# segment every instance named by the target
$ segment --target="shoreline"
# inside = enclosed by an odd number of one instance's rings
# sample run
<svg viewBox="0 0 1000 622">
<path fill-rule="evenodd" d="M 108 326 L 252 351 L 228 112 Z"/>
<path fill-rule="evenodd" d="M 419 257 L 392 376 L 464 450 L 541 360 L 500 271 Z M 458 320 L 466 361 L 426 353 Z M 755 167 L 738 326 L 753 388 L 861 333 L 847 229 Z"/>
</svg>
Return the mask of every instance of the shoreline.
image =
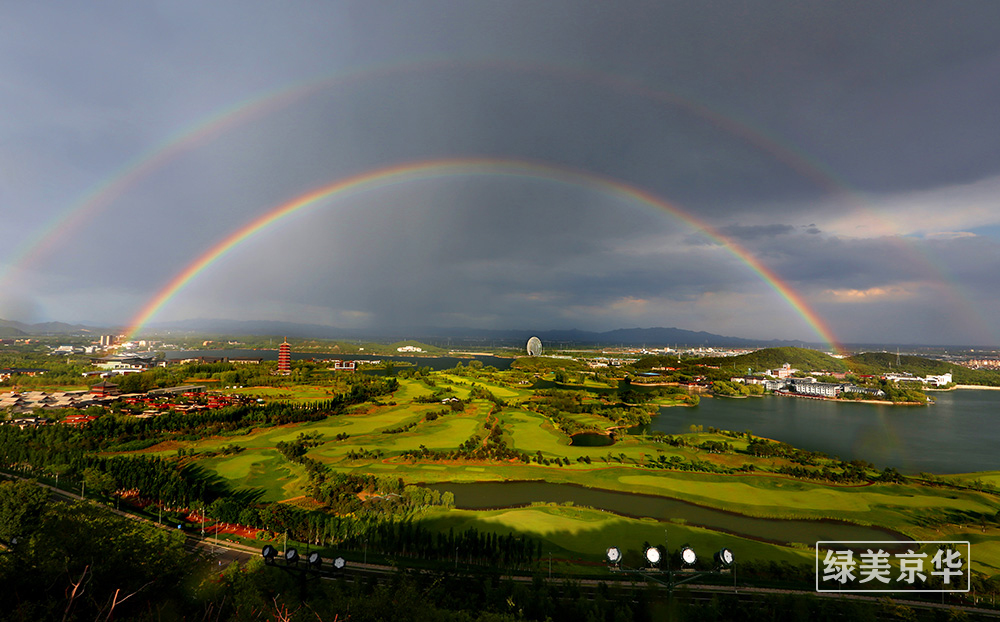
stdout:
<svg viewBox="0 0 1000 622">
<path fill-rule="evenodd" d="M 973 385 L 955 385 L 954 389 L 979 390 L 1000 390 L 1000 386 Z"/>
<path fill-rule="evenodd" d="M 804 395 L 788 392 L 776 391 L 772 394 L 786 397 L 790 397 L 828 401 L 847 404 L 851 403 L 866 404 L 896 406 L 928 406 L 934 402 L 923 403 L 919 402 L 895 402 L 884 400 L 851 400 L 832 398 L 822 396 L 810 395 Z"/>
</svg>

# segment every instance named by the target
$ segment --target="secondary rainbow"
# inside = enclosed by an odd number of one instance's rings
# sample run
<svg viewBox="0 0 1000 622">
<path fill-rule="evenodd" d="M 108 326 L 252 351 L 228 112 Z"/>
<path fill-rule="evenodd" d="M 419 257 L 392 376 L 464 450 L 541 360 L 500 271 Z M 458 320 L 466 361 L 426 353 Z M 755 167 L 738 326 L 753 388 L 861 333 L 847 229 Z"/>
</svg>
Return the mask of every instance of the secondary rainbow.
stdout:
<svg viewBox="0 0 1000 622">
<path fill-rule="evenodd" d="M 214 245 L 168 282 L 141 310 L 130 323 L 126 333 L 132 339 L 161 308 L 197 276 L 239 244 L 286 217 L 323 201 L 418 180 L 470 175 L 507 176 L 547 180 L 579 187 L 587 187 L 633 200 L 660 209 L 696 229 L 712 240 L 720 244 L 756 273 L 796 311 L 825 343 L 838 353 L 843 350 L 827 323 L 792 287 L 740 245 L 711 226 L 673 204 L 640 188 L 606 176 L 550 164 L 512 159 L 465 158 L 459 159 L 425 160 L 395 165 L 363 172 L 314 189 L 274 208 L 236 230 Z"/>
<path fill-rule="evenodd" d="M 406 73 L 462 69 L 487 70 L 548 76 L 606 87 L 684 110 L 767 153 L 818 186 L 846 199 L 865 213 L 865 222 L 879 224 L 885 231 L 894 232 L 893 224 L 867 205 L 867 200 L 826 167 L 794 146 L 728 111 L 707 104 L 687 95 L 650 85 L 637 78 L 602 72 L 592 68 L 498 60 L 458 60 L 443 58 L 429 58 L 371 66 L 297 82 L 266 91 L 229 106 L 180 131 L 116 171 L 114 175 L 94 188 L 33 235 L 25 236 L 0 268 L 0 289 L 8 290 L 13 276 L 39 259 L 63 237 L 78 229 L 82 223 L 113 203 L 138 181 L 146 177 L 174 158 L 205 142 L 247 122 L 327 90 Z M 890 234 L 886 239 L 927 270 L 946 291 L 946 298 L 965 303 L 959 306 L 969 321 L 992 335 L 989 325 L 964 293 L 939 265 L 905 239 Z"/>
</svg>

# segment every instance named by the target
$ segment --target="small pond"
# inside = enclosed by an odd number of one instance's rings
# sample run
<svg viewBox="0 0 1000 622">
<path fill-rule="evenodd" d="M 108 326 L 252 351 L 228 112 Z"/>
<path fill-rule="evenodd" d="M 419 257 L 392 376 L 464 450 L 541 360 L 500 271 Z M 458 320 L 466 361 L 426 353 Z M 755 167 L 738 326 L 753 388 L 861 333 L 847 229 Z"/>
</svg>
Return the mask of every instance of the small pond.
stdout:
<svg viewBox="0 0 1000 622">
<path fill-rule="evenodd" d="M 575 446 L 590 447 L 599 447 L 613 445 L 614 441 L 610 435 L 592 432 L 581 432 L 571 436 L 571 445 Z"/>
</svg>

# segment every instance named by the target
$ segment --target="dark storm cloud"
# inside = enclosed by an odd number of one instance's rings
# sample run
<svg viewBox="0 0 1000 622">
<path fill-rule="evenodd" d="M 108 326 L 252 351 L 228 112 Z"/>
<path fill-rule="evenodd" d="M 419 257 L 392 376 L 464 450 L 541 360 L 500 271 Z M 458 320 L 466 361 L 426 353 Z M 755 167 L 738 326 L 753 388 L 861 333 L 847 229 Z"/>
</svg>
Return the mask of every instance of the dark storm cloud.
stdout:
<svg viewBox="0 0 1000 622">
<path fill-rule="evenodd" d="M 164 319 L 212 314 L 342 323 L 587 326 L 595 329 L 690 322 L 684 328 L 806 339 L 785 302 L 737 255 L 749 253 L 822 312 L 845 339 L 884 327 L 888 338 L 915 339 L 949 311 L 947 291 L 964 290 L 982 306 L 997 305 L 996 186 L 1000 164 L 994 138 L 1000 129 L 999 3 L 739 2 L 427 3 L 223 4 L 147 3 L 122 7 L 7 5 L 0 12 L 0 191 L 5 229 L 34 233 L 200 119 L 326 77 L 326 85 L 190 142 L 115 194 L 35 263 L 0 306 L 24 314 L 123 321 L 194 259 L 246 224 L 310 189 L 385 167 L 436 158 L 494 157 L 563 166 L 650 193 L 680 215 L 671 215 L 625 193 L 537 176 L 457 176 L 405 182 L 318 205 L 266 230 L 213 266 L 173 303 Z M 690 224 L 700 220 L 742 248 L 730 250 Z M 944 338 L 985 335 L 990 327 L 965 334 L 957 322 L 936 332 Z M 0 270 L 18 258 L 4 253 Z"/>
<path fill-rule="evenodd" d="M 771 225 L 755 225 L 751 226 L 731 225 L 719 228 L 719 232 L 728 238 L 742 240 L 746 240 L 760 238 L 767 238 L 790 233 L 795 231 L 795 226 L 784 224 L 773 224 Z"/>
</svg>

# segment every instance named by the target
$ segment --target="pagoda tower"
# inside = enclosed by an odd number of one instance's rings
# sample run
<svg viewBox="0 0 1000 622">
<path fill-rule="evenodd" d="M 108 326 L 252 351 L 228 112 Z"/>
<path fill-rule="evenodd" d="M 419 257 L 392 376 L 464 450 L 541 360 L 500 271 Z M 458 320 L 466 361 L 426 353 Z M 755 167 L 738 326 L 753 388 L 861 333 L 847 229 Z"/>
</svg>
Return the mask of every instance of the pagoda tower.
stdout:
<svg viewBox="0 0 1000 622">
<path fill-rule="evenodd" d="M 291 372 L 290 345 L 287 341 L 287 336 L 284 342 L 279 347 L 279 351 L 277 373 L 281 375 L 289 375 Z"/>
</svg>

